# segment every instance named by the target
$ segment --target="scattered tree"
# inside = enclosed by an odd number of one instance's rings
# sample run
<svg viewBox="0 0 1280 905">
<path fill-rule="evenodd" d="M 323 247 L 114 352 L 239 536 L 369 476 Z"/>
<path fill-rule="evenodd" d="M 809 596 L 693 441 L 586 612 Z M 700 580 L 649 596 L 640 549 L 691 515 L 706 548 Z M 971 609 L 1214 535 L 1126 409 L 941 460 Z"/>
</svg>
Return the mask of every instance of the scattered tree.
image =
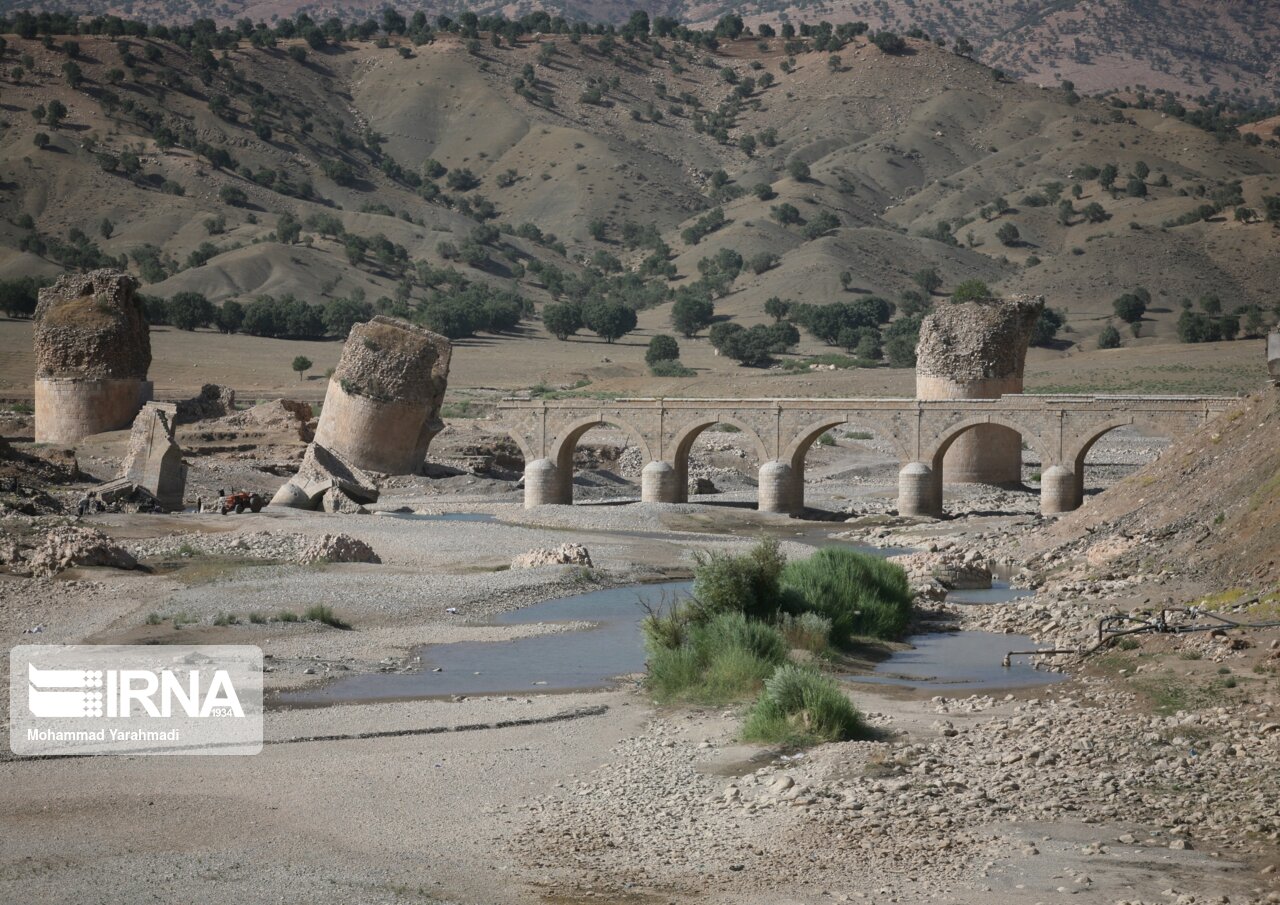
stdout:
<svg viewBox="0 0 1280 905">
<path fill-rule="evenodd" d="M 291 369 L 298 373 L 301 382 L 305 373 L 313 367 L 313 362 L 305 356 L 299 355 L 294 358 L 291 364 Z"/>
</svg>

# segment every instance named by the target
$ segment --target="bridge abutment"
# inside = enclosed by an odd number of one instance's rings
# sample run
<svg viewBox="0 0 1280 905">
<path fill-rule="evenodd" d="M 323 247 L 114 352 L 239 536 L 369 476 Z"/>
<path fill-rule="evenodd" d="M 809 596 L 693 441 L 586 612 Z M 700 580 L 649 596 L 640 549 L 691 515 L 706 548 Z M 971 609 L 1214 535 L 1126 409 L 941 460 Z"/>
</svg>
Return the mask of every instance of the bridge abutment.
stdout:
<svg viewBox="0 0 1280 905">
<path fill-rule="evenodd" d="M 899 472 L 898 512 L 900 516 L 933 517 L 942 517 L 942 487 L 941 476 L 927 464 L 920 462 L 907 463 Z"/>
<path fill-rule="evenodd" d="M 672 465 L 664 461 L 653 461 L 644 466 L 641 475 L 641 501 L 649 503 L 682 503 L 680 490 L 681 476 Z"/>
</svg>

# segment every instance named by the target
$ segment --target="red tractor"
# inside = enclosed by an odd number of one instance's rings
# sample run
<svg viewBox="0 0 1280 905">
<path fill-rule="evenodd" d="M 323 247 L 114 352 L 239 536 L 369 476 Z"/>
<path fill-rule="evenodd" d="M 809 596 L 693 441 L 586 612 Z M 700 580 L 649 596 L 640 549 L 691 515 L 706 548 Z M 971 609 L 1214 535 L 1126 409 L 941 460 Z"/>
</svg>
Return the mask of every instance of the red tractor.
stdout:
<svg viewBox="0 0 1280 905">
<path fill-rule="evenodd" d="M 260 512 L 264 504 L 262 497 L 256 493 L 241 491 L 222 496 L 220 512 L 225 515 L 231 512 L 242 514 L 246 509 L 256 513 Z"/>
</svg>

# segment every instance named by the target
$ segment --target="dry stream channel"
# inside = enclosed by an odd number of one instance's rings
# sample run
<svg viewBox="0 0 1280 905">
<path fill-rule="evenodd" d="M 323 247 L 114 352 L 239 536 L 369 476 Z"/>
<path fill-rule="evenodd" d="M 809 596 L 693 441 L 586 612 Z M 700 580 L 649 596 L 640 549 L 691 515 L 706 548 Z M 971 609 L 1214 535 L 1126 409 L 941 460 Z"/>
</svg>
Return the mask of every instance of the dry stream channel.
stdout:
<svg viewBox="0 0 1280 905">
<path fill-rule="evenodd" d="M 558 693 L 604 689 L 646 668 L 642 623 L 648 608 L 660 610 L 692 594 L 691 580 L 628 585 L 548 600 L 496 616 L 484 624 L 500 626 L 562 624 L 566 630 L 506 640 L 423 645 L 411 651 L 412 670 L 347 676 L 318 687 L 275 694 L 274 706 L 309 707 L 367 702 L 443 698 L 472 695 Z M 1008 667 L 1000 665 L 1007 651 L 1037 649 L 1029 636 L 976 631 L 935 631 L 908 636 L 906 649 L 895 650 L 866 673 L 844 675 L 846 681 L 939 692 L 986 691 L 1045 685 L 1065 680 L 1067 674 L 1034 669 L 1024 657 Z M 953 591 L 947 598 L 953 604 L 986 604 L 1012 602 L 1033 594 L 997 581 L 990 590 Z M 492 516 L 472 513 L 448 513 L 437 515 L 395 515 L 406 519 L 493 521 Z M 873 548 L 817 536 L 812 546 L 842 545 L 883 556 L 906 551 Z M 654 537 L 654 533 L 634 532 L 637 536 Z"/>
</svg>

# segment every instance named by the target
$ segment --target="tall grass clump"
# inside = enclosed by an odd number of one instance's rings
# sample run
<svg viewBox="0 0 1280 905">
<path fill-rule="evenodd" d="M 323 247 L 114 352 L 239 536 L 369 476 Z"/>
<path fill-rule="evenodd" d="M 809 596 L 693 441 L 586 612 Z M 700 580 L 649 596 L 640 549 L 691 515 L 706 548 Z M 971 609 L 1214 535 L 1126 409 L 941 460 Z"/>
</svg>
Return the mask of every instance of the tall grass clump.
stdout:
<svg viewBox="0 0 1280 905">
<path fill-rule="evenodd" d="M 648 686 L 659 700 L 683 700 L 704 703 L 722 703 L 747 697 L 760 689 L 764 682 L 787 657 L 788 645 L 782 635 L 770 625 L 735 612 L 720 613 L 703 622 L 695 622 L 690 619 L 685 606 L 664 615 L 651 615 L 645 624 L 649 661 Z"/>
<path fill-rule="evenodd" d="M 787 563 L 779 576 L 780 592 L 802 600 L 801 610 L 816 613 L 831 621 L 831 642 L 838 645 L 845 643 L 850 635 L 868 636 L 881 639 L 897 639 L 907 630 L 911 616 L 911 594 L 905 572 L 901 567 L 876 557 L 848 550 L 829 548 L 819 551 L 806 559 Z"/>
<path fill-rule="evenodd" d="M 845 740 L 866 736 L 867 731 L 861 716 L 834 681 L 812 670 L 793 665 L 779 667 L 764 683 L 764 690 L 748 714 L 743 728 L 742 737 L 746 741 L 796 745 Z"/>
<path fill-rule="evenodd" d="M 815 654 L 824 654 L 830 647 L 832 624 L 828 618 L 813 612 L 806 612 L 798 614 L 784 613 L 778 619 L 777 626 L 791 649 L 805 650 Z"/>
</svg>

